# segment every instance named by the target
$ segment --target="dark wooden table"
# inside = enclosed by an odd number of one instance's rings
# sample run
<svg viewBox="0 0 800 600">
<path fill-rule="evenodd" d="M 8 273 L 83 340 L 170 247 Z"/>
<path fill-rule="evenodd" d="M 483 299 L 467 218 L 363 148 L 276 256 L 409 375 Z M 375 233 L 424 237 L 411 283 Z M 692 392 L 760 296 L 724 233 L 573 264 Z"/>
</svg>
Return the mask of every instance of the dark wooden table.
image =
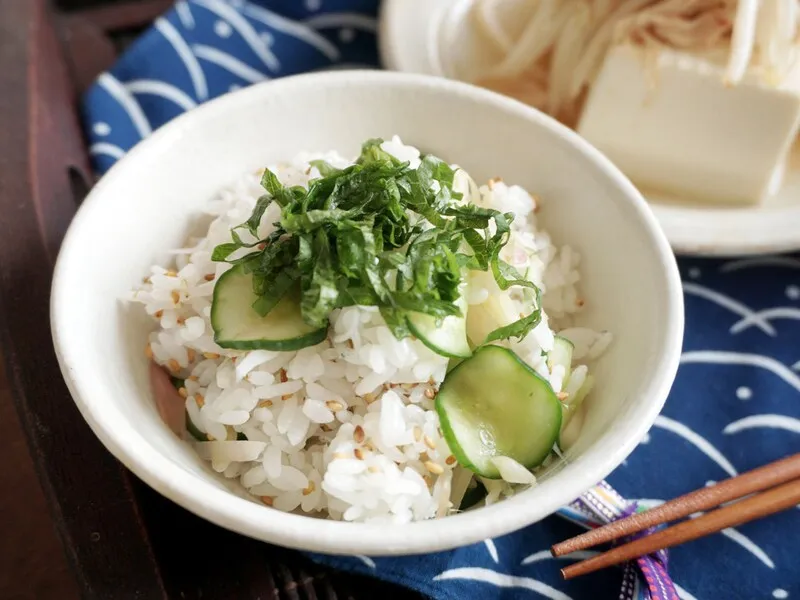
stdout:
<svg viewBox="0 0 800 600">
<path fill-rule="evenodd" d="M 372 580 L 328 571 L 307 561 L 298 553 L 251 540 L 208 524 L 153 492 L 122 467 L 100 444 L 78 413 L 61 378 L 51 342 L 48 309 L 52 269 L 65 229 L 92 182 L 79 121 L 77 99 L 99 72 L 111 65 L 125 44 L 171 4 L 163 0 L 97 1 L 0 0 L 0 337 L 14 402 L 65 550 L 84 597 L 106 600 L 119 599 L 193 598 L 216 599 L 415 598 L 413 593 Z"/>
</svg>

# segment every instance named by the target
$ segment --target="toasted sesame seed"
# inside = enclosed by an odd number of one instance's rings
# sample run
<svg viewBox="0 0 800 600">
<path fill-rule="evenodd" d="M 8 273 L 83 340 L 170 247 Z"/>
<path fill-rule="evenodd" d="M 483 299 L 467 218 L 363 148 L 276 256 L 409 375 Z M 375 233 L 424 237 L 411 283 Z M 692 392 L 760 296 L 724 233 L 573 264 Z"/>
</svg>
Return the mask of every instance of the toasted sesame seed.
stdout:
<svg viewBox="0 0 800 600">
<path fill-rule="evenodd" d="M 408 391 L 412 390 L 415 386 L 415 384 L 409 383 L 404 383 L 400 385 L 404 390 Z"/>
<path fill-rule="evenodd" d="M 180 366 L 179 362 L 175 359 L 170 359 L 167 364 L 168 364 L 168 368 L 174 373 L 180 371 Z"/>
<path fill-rule="evenodd" d="M 372 473 L 378 473 L 380 472 L 380 468 L 377 466 L 373 465 L 373 466 L 368 467 L 368 471 Z"/>
<path fill-rule="evenodd" d="M 269 407 L 273 405 L 273 402 L 270 400 L 262 400 L 256 405 L 261 408 Z"/>
<path fill-rule="evenodd" d="M 444 470 L 442 466 L 432 461 L 425 461 L 424 464 L 427 470 L 434 474 L 438 475 L 443 474 Z"/>
<path fill-rule="evenodd" d="M 445 463 L 448 465 L 452 465 L 456 463 L 456 458 L 454 455 L 450 455 L 446 458 Z"/>
<path fill-rule="evenodd" d="M 183 398 L 187 398 L 188 396 L 188 392 L 186 388 L 184 387 L 180 387 L 178 390 L 179 395 Z"/>
<path fill-rule="evenodd" d="M 209 434 L 206 434 L 206 437 L 208 441 L 216 441 L 216 439 L 213 435 Z"/>
<path fill-rule="evenodd" d="M 273 504 L 274 499 L 272 497 L 266 496 L 261 496 L 260 499 L 264 504 L 268 506 L 272 506 Z"/>
<path fill-rule="evenodd" d="M 191 381 L 198 381 L 198 377 L 194 375 L 190 375 L 187 379 Z"/>
<path fill-rule="evenodd" d="M 361 443 L 363 442 L 365 438 L 365 433 L 363 427 L 359 425 L 355 427 L 354 434 L 354 439 L 357 443 Z"/>
<path fill-rule="evenodd" d="M 332 428 L 326 424 L 321 424 L 320 426 L 321 430 L 325 432 L 329 432 L 332 431 Z"/>
<path fill-rule="evenodd" d="M 204 276 L 204 280 L 209 282 L 214 280 L 216 276 L 215 275 L 214 273 L 209 273 Z"/>
<path fill-rule="evenodd" d="M 171 295 L 171 296 L 173 303 L 177 305 L 180 301 L 181 297 L 180 296 L 180 292 L 176 290 L 172 290 Z"/>
<path fill-rule="evenodd" d="M 363 396 L 364 400 L 367 404 L 371 404 L 373 402 L 377 399 L 375 395 L 371 393 L 368 393 Z"/>
<path fill-rule="evenodd" d="M 151 345 L 148 343 L 145 347 L 144 353 L 146 357 L 147 358 L 151 360 L 152 360 L 154 355 L 153 352 Z"/>
<path fill-rule="evenodd" d="M 178 325 L 182 325 L 185 324 L 185 317 L 181 316 L 179 316 L 178 318 L 177 316 L 176 322 Z"/>
<path fill-rule="evenodd" d="M 150 277 L 144 277 L 142 280 L 143 283 L 146 284 L 150 284 L 151 282 L 151 281 Z"/>
<path fill-rule="evenodd" d="M 355 448 L 354 453 L 355 457 L 359 460 L 363 460 L 364 456 L 363 451 L 359 448 Z"/>
<path fill-rule="evenodd" d="M 153 316 L 157 319 L 161 319 L 163 316 L 164 312 L 163 310 L 159 310 L 155 312 Z"/>
<path fill-rule="evenodd" d="M 561 391 L 556 394 L 557 398 L 562 401 L 566 400 L 569 396 L 570 395 L 566 392 Z"/>
<path fill-rule="evenodd" d="M 436 392 L 434 389 L 430 388 L 426 388 L 425 392 L 424 393 L 425 397 L 432 400 L 436 397 Z"/>
<path fill-rule="evenodd" d="M 190 363 L 195 361 L 196 357 L 196 352 L 193 348 L 188 348 L 187 350 L 187 354 L 188 360 Z"/>
<path fill-rule="evenodd" d="M 197 406 L 201 408 L 204 406 L 205 402 L 204 396 L 203 395 L 198 393 L 194 396 Z"/>
<path fill-rule="evenodd" d="M 313 481 L 309 481 L 308 485 L 304 490 L 303 488 L 302 495 L 307 496 L 314 492 L 316 487 L 314 482 Z"/>
<path fill-rule="evenodd" d="M 436 444 L 432 438 L 431 439 L 428 435 L 424 435 L 424 442 L 426 446 L 430 449 L 436 449 Z"/>
<path fill-rule="evenodd" d="M 346 459 L 350 457 L 347 454 L 339 452 L 335 452 L 333 455 L 333 459 Z"/>
<path fill-rule="evenodd" d="M 220 354 L 211 352 L 203 352 L 203 357 L 207 359 L 216 359 L 220 358 Z"/>
<path fill-rule="evenodd" d="M 524 312 L 520 312 L 519 314 L 519 318 L 525 318 L 525 316 L 526 316 Z"/>
<path fill-rule="evenodd" d="M 339 411 L 344 409 L 344 405 L 340 402 L 334 400 L 330 400 L 325 403 L 328 409 L 335 412 Z"/>
<path fill-rule="evenodd" d="M 284 401 L 290 400 L 293 396 L 293 394 L 285 394 L 280 398 Z"/>
<path fill-rule="evenodd" d="M 417 426 L 415 426 L 413 430 L 415 441 L 419 442 L 422 438 L 423 433 L 421 428 Z"/>
<path fill-rule="evenodd" d="M 279 372 L 279 378 L 282 383 L 288 382 L 288 378 L 287 373 L 285 369 L 281 368 Z"/>
</svg>

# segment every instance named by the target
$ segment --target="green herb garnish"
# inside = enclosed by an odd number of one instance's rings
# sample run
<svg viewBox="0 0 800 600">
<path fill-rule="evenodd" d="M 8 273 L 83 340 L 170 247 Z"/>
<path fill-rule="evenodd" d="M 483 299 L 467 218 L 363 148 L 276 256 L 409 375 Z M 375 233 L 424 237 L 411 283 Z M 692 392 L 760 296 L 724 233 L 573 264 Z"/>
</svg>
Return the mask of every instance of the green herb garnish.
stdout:
<svg viewBox="0 0 800 600">
<path fill-rule="evenodd" d="M 540 322 L 539 289 L 499 258 L 500 250 L 508 241 L 513 214 L 461 203 L 462 194 L 453 191 L 454 170 L 439 158 L 426 154 L 416 170 L 381 149 L 381 139 L 367 141 L 356 164 L 340 170 L 318 160 L 313 163 L 323 176 L 310 182 L 308 188 L 283 186 L 275 174 L 266 169 L 261 181 L 266 193 L 260 197 L 250 218 L 231 232 L 232 242 L 216 246 L 211 259 L 241 265 L 252 277 L 256 300 L 252 306 L 261 317 L 269 313 L 289 290 L 300 288 L 302 320 L 313 327 L 325 327 L 331 310 L 352 305 L 377 306 L 397 339 L 409 336 L 406 316 L 414 311 L 441 319 L 462 313 L 456 305 L 465 271 L 490 269 L 501 290 L 514 286 L 530 288 L 535 297 L 534 312 L 492 332 L 483 343 L 510 337 L 522 338 Z M 275 231 L 264 239 L 258 239 L 258 228 L 269 205 L 274 202 L 281 208 Z"/>
</svg>

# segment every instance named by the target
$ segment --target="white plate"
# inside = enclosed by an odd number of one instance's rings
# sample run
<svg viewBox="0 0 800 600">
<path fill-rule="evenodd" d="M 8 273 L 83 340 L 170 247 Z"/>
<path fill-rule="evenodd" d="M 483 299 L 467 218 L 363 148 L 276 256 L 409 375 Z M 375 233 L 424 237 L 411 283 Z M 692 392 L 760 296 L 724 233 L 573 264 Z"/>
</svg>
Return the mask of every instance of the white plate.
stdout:
<svg viewBox="0 0 800 600">
<path fill-rule="evenodd" d="M 711 256 L 729 256 L 774 253 L 800 249 L 800 152 L 796 147 L 783 187 L 776 196 L 763 205 L 738 208 L 719 208 L 684 199 L 648 193 L 648 200 L 676 253 Z M 485 54 L 478 45 L 465 17 L 474 0 L 385 0 L 381 18 L 380 38 L 382 59 L 386 67 L 395 70 L 430 74 L 468 80 L 470 67 L 474 68 Z"/>
</svg>

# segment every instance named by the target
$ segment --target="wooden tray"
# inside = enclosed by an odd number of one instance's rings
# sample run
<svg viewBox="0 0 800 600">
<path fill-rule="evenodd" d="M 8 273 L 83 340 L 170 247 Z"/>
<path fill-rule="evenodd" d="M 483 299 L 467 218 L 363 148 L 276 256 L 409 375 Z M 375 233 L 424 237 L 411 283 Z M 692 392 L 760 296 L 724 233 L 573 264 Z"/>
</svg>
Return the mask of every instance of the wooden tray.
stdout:
<svg viewBox="0 0 800 600">
<path fill-rule="evenodd" d="M 54 6 L 44 0 L 0 0 L 0 318 L 0 337 L 13 398 L 64 546 L 84 597 L 102 599 L 254 599 L 419 598 L 412 592 L 374 580 L 332 572 L 311 563 L 300 554 L 238 536 L 195 517 L 151 490 L 128 472 L 101 446 L 78 412 L 62 380 L 51 343 L 48 309 L 52 268 L 66 227 L 93 180 L 77 113 L 79 95 L 141 29 L 171 5 L 161 0 L 110 2 L 62 0 Z"/>
</svg>

